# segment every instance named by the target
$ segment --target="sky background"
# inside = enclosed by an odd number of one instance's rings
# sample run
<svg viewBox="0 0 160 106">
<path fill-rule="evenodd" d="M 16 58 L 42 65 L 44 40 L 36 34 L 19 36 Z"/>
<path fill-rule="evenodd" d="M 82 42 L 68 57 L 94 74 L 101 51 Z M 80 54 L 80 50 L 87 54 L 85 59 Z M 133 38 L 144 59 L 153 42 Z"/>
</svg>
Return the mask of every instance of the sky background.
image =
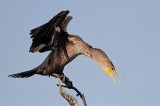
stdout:
<svg viewBox="0 0 160 106">
<path fill-rule="evenodd" d="M 77 0 L 79 1 L 71 0 L 0 0 L 0 106 L 68 106 L 68 104 L 59 94 L 59 88 L 55 85 L 59 82 L 55 78 L 36 75 L 27 79 L 18 79 L 8 78 L 7 75 L 29 70 L 37 66 L 45 59 L 49 52 L 43 53 L 35 53 L 33 54 L 28 52 L 32 41 L 29 34 L 30 30 L 47 22 L 55 15 L 62 10 L 70 10 L 70 15 L 74 17 L 68 27 L 68 32 L 70 33 L 79 35 L 82 39 L 94 47 L 103 49 L 115 65 L 117 72 L 124 77 L 122 81 L 118 79 L 116 84 L 108 77 L 98 65 L 90 59 L 84 56 L 80 56 L 65 67 L 64 73 L 72 80 L 74 85 L 83 93 L 85 94 L 88 106 L 160 106 L 160 76 L 159 78 L 160 72 L 159 68 L 160 64 L 160 0 L 91 0 L 93 1 L 85 0 Z M 66 90 L 74 96 L 77 94 L 72 90 Z M 82 106 L 82 101 L 78 97 L 78 103 Z"/>
</svg>

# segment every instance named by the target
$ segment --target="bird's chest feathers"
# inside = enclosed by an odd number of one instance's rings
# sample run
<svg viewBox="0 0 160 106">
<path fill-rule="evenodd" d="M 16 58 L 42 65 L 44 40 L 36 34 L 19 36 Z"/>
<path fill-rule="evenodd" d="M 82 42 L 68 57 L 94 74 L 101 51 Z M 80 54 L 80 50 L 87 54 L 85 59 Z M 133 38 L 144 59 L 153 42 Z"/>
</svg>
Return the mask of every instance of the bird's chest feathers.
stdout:
<svg viewBox="0 0 160 106">
<path fill-rule="evenodd" d="M 51 72 L 53 72 L 54 70 L 54 73 L 57 69 L 57 71 L 62 70 L 63 70 L 63 66 L 62 65 L 64 60 L 61 53 L 62 52 L 58 53 L 60 52 L 55 52 L 51 54 L 50 55 L 48 59 L 48 65 L 46 66 L 50 66 L 46 68 Z"/>
<path fill-rule="evenodd" d="M 71 61 L 75 58 L 80 54 L 77 50 L 75 46 L 76 46 L 73 42 L 69 41 L 69 42 L 66 46 L 67 53 L 69 58 L 65 60 L 67 60 L 67 63 Z"/>
</svg>

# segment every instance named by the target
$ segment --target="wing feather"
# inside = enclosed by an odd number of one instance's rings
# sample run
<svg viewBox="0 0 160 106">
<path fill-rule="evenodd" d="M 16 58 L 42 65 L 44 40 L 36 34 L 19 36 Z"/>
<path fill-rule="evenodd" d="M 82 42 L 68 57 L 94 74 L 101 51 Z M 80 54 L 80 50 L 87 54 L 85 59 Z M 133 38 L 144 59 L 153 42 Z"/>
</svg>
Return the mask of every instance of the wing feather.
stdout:
<svg viewBox="0 0 160 106">
<path fill-rule="evenodd" d="M 30 34 L 31 34 L 32 41 L 33 41 L 31 46 L 30 48 L 30 52 L 35 52 L 40 51 L 38 52 L 43 52 L 48 51 L 53 49 L 51 48 L 60 48 L 64 46 L 62 45 L 65 45 L 68 40 L 68 35 L 66 31 L 65 30 L 64 32 L 62 27 L 66 17 L 69 12 L 70 11 L 62 11 L 59 13 L 50 20 L 49 22 L 34 29 L 32 29 Z M 56 28 L 60 28 L 60 31 L 57 31 Z"/>
</svg>

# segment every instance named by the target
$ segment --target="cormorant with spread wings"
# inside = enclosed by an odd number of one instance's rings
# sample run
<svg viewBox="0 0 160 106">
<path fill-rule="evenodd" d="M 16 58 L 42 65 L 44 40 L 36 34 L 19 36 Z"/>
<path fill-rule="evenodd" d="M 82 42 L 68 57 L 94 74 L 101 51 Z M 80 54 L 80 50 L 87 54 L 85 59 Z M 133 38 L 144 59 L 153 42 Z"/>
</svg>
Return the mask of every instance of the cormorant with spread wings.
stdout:
<svg viewBox="0 0 160 106">
<path fill-rule="evenodd" d="M 119 76 L 116 71 L 114 66 L 111 61 L 105 53 L 100 49 L 94 48 L 82 40 L 79 36 L 71 34 L 68 33 L 66 29 L 68 24 L 72 18 L 72 16 L 67 16 L 69 12 L 70 11 L 62 11 L 55 16 L 47 23 L 43 25 L 32 30 L 31 31 L 32 44 L 29 51 L 34 53 L 35 52 L 39 51 L 40 52 L 51 51 L 45 60 L 37 67 L 32 69 L 32 70 L 19 73 L 15 74 L 9 75 L 9 77 L 18 78 L 27 78 L 33 75 L 38 74 L 46 76 L 60 77 L 62 81 L 67 85 L 65 86 L 71 86 L 66 79 L 64 82 L 63 77 L 64 76 L 63 72 L 65 65 L 66 65 L 79 55 L 83 54 L 84 55 L 90 58 L 98 64 L 114 81 L 115 82 L 113 75 L 114 74 L 118 76 Z M 65 78 L 67 78 L 66 75 Z"/>
</svg>

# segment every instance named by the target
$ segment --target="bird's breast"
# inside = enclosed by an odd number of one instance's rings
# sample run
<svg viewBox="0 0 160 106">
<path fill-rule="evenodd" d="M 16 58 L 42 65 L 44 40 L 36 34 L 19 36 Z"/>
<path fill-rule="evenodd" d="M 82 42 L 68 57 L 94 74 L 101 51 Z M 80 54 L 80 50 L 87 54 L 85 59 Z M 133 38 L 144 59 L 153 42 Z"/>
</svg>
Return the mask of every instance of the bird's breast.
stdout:
<svg viewBox="0 0 160 106">
<path fill-rule="evenodd" d="M 68 58 L 63 55 L 64 63 L 63 65 L 65 65 L 72 61 L 74 59 L 79 55 L 81 54 L 79 53 L 78 53 L 76 49 L 74 44 L 71 42 L 69 42 L 66 46 L 66 47 Z"/>
</svg>

